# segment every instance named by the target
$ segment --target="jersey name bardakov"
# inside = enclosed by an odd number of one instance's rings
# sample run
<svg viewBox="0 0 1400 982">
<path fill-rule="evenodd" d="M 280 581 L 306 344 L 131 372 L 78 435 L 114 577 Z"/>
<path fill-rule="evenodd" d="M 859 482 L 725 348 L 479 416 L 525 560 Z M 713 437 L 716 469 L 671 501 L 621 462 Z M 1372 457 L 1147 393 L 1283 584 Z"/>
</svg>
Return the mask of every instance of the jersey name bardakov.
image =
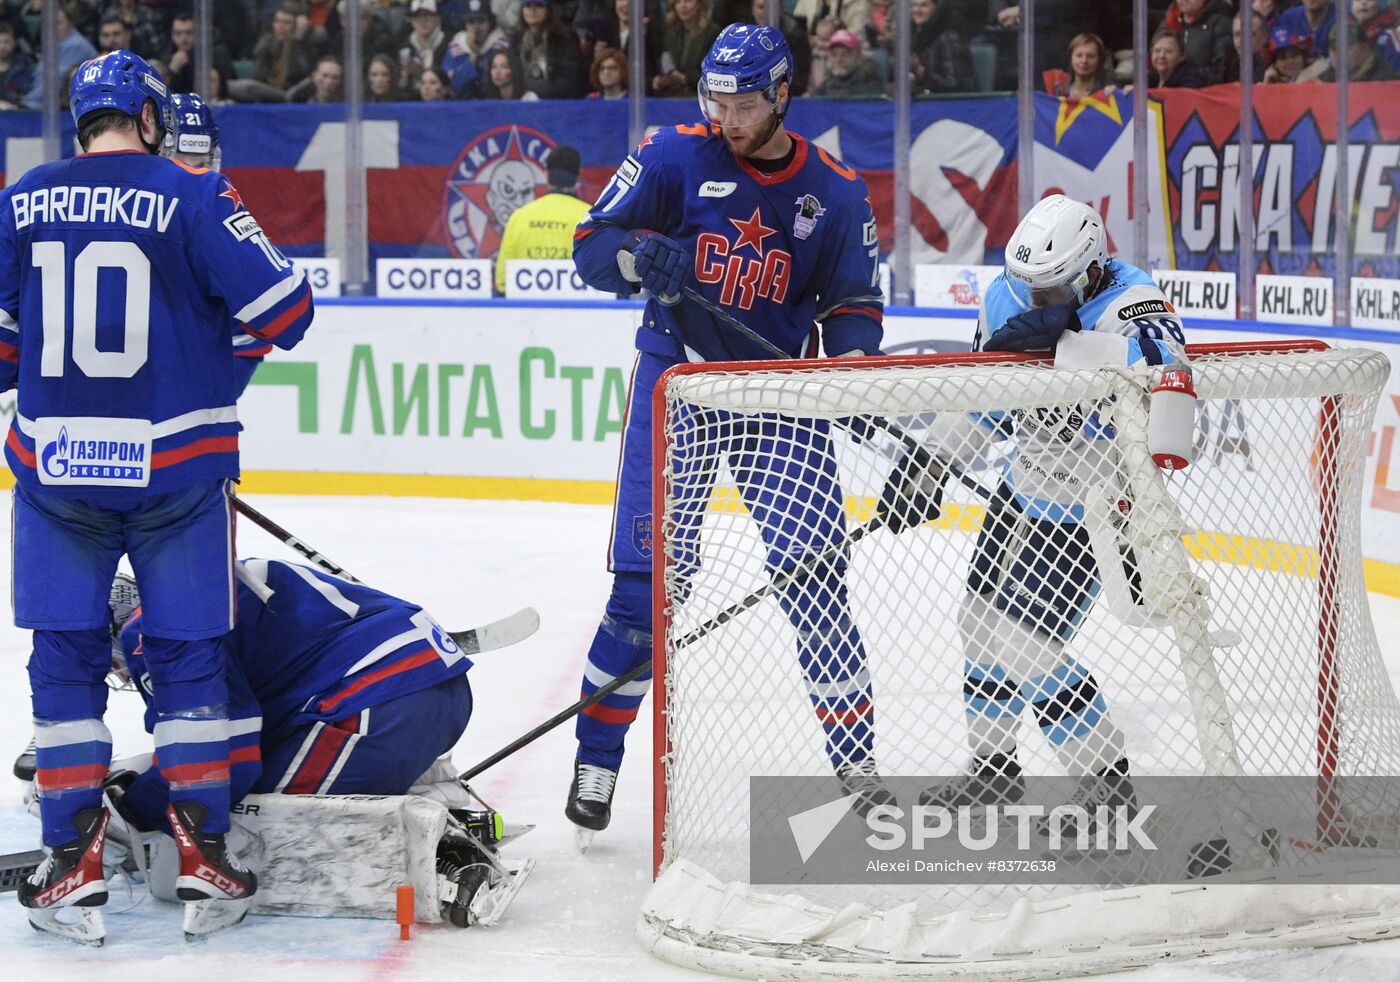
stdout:
<svg viewBox="0 0 1400 982">
<path fill-rule="evenodd" d="M 1107 455 L 1113 454 L 1112 433 L 1099 425 L 1092 406 L 1083 406 L 1076 412 L 1026 414 L 1015 421 L 1016 449 L 1003 461 L 1006 481 L 1024 510 L 1034 518 L 1069 523 L 1082 521 L 1085 489 L 1092 476 L 1108 473 Z M 1185 360 L 1182 320 L 1146 271 L 1112 258 L 1107 264 L 1108 285 L 1077 310 L 1082 330 L 1120 335 L 1128 338 L 1126 363 L 1158 365 Z M 984 340 L 1026 307 L 1002 274 L 988 287 L 979 316 L 973 350 L 980 350 Z"/>
<path fill-rule="evenodd" d="M 34 168 L 0 196 L 0 391 L 18 385 L 18 408 L 6 444 L 6 455 L 21 484 L 68 497 L 115 489 L 155 495 L 238 474 L 237 396 L 243 381 L 234 367 L 234 333 L 268 346 L 292 347 L 310 325 L 313 305 L 305 276 L 271 244 L 226 177 L 135 151 L 84 155 Z"/>
<path fill-rule="evenodd" d="M 576 235 L 583 239 L 602 225 L 663 231 L 691 252 L 695 287 L 709 300 L 732 309 L 738 317 L 792 355 L 815 354 L 814 324 L 834 313 L 860 312 L 879 324 L 882 310 L 877 277 L 878 240 L 866 188 L 858 174 L 796 134 L 794 160 L 781 171 L 766 175 L 732 153 L 722 138 L 708 124 L 698 123 L 661 130 L 649 136 L 616 172 Z M 670 307 L 652 303 L 647 314 L 654 330 L 680 341 L 692 359 L 716 360 L 769 357 L 759 346 L 715 322 L 709 313 L 687 302 Z"/>
</svg>

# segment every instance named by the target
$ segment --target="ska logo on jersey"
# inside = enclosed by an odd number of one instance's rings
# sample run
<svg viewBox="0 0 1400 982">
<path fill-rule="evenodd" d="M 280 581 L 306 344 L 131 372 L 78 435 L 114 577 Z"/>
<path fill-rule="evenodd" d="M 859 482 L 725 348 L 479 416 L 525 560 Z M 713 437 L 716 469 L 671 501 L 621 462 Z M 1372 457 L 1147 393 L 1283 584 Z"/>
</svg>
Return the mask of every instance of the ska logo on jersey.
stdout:
<svg viewBox="0 0 1400 982">
<path fill-rule="evenodd" d="M 632 535 L 634 549 L 645 558 L 651 558 L 653 547 L 653 519 L 651 514 L 634 517 L 633 522 Z"/>
<path fill-rule="evenodd" d="M 507 222 L 515 210 L 548 190 L 545 158 L 555 142 L 540 131 L 524 126 L 502 125 L 482 133 L 464 147 L 451 168 L 443 193 L 442 216 L 448 235 L 448 245 L 456 256 L 464 258 L 486 258 L 496 255 Z"/>
<path fill-rule="evenodd" d="M 764 241 L 778 232 L 777 228 L 766 226 L 763 222 L 760 208 L 756 205 L 749 219 L 727 219 L 738 234 L 732 242 L 727 236 L 712 232 L 702 233 L 697 237 L 694 270 L 697 281 L 708 284 L 720 284 L 720 304 L 750 310 L 756 298 L 764 298 L 780 305 L 784 301 L 789 287 L 793 256 L 785 250 L 774 248 L 764 251 Z"/>
<path fill-rule="evenodd" d="M 224 190 L 219 193 L 219 197 L 227 199 L 232 203 L 232 210 L 235 214 L 245 210 L 245 205 L 240 195 L 236 189 L 231 183 L 226 181 Z"/>
<path fill-rule="evenodd" d="M 799 210 L 794 220 L 794 236 L 805 241 L 815 229 L 819 218 L 826 213 L 826 209 L 820 205 L 819 201 L 814 195 L 806 194 L 795 200 Z"/>
</svg>

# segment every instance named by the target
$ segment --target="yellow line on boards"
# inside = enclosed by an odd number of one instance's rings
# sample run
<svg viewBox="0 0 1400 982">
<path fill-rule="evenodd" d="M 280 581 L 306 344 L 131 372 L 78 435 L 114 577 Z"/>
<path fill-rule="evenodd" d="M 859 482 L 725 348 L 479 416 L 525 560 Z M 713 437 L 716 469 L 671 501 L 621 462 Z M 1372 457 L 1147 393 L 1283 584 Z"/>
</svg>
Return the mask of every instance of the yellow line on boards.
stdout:
<svg viewBox="0 0 1400 982">
<path fill-rule="evenodd" d="M 324 495 L 441 497 L 483 500 L 516 500 L 590 504 L 611 504 L 614 496 L 614 482 L 532 478 L 502 478 L 435 475 L 396 475 L 332 472 L 256 471 L 244 472 L 239 489 L 247 493 Z M 1186 538 L 1186 547 L 1193 558 L 1294 575 L 1315 576 L 1318 563 L 1316 550 L 1307 546 L 1216 532 L 1200 532 Z M 1363 557 L 1366 588 L 1371 592 L 1400 599 L 1400 565 Z M 979 529 L 986 509 L 980 505 L 948 503 L 933 528 L 972 534 Z M 855 523 L 873 518 L 876 498 L 851 496 L 845 502 L 847 517 Z M 723 512 L 740 512 L 745 509 L 735 488 L 717 488 L 709 508 Z M 0 470 L 0 491 L 14 487 L 13 474 Z"/>
</svg>

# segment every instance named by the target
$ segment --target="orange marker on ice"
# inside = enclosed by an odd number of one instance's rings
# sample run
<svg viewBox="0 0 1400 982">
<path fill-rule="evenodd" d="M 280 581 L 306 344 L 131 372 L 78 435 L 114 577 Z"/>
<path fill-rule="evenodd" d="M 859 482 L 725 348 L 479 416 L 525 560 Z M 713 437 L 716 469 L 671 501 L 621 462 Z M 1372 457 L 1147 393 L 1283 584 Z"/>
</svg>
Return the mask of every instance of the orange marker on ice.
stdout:
<svg viewBox="0 0 1400 982">
<path fill-rule="evenodd" d="M 410 927 L 414 919 L 414 888 L 410 885 L 398 886 L 396 892 L 396 921 L 400 928 L 400 940 L 410 940 Z"/>
</svg>

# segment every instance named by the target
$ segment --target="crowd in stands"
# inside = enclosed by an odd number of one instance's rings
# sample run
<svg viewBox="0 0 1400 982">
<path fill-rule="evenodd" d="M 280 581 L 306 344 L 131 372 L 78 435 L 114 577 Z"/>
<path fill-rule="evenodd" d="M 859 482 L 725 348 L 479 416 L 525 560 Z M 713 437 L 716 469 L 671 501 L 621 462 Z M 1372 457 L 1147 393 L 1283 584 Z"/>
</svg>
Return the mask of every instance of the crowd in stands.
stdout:
<svg viewBox="0 0 1400 982">
<path fill-rule="evenodd" d="M 645 84 L 649 96 L 694 98 L 702 58 L 722 27 L 734 21 L 768 22 L 767 2 L 783 4 L 778 23 L 794 54 L 794 96 L 878 99 L 892 94 L 896 22 L 894 0 L 361 0 L 360 32 L 365 98 L 375 102 L 462 99 L 626 98 L 632 45 L 630 3 L 643 3 Z M 1239 81 L 1244 15 L 1252 24 L 1254 82 L 1264 84 L 1336 80 L 1340 5 L 1349 45 L 1347 75 L 1353 82 L 1400 79 L 1396 0 L 1150 0 L 1149 85 L 1153 87 L 1198 87 Z M 216 0 L 213 8 L 212 102 L 336 102 L 344 93 L 345 0 Z M 1018 82 L 1019 0 L 910 0 L 911 91 L 918 97 L 1013 90 Z M 66 80 L 79 63 L 101 52 L 128 47 L 152 62 L 176 92 L 193 89 L 196 31 L 192 0 L 57 0 L 59 76 Z M 1077 99 L 1132 84 L 1131 5 L 1123 0 L 1037 0 L 1034 6 L 1035 78 L 1049 92 Z M 37 108 L 43 97 L 39 32 L 44 0 L 0 0 L 0 109 Z"/>
</svg>

